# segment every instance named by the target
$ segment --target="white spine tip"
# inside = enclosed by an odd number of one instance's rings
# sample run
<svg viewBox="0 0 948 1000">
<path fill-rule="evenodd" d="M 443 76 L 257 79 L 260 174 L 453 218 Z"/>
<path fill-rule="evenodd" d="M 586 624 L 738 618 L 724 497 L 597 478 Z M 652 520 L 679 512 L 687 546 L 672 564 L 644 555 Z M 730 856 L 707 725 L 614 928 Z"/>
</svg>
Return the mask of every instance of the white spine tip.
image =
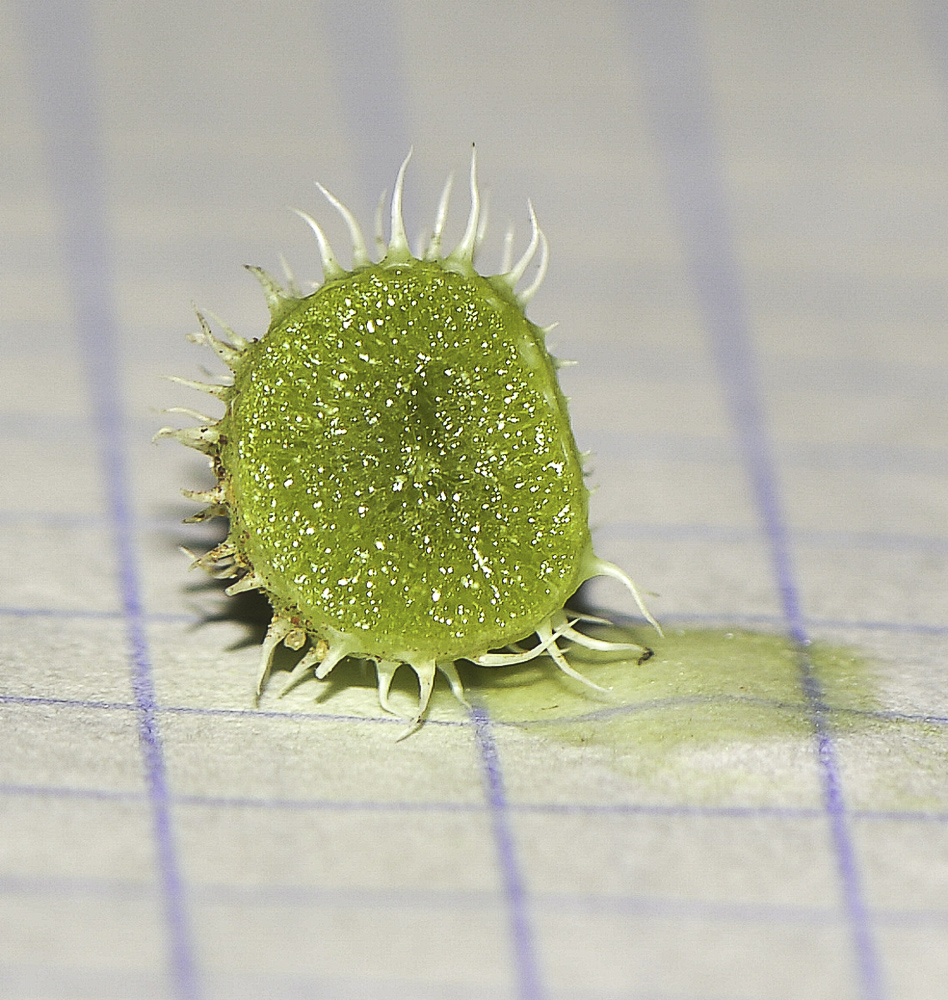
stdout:
<svg viewBox="0 0 948 1000">
<path fill-rule="evenodd" d="M 470 710 L 471 706 L 465 695 L 463 686 L 453 661 L 442 661 L 437 663 L 437 668 L 446 678 L 456 699 L 466 708 Z"/>
<path fill-rule="evenodd" d="M 379 704 L 382 709 L 390 714 L 398 716 L 398 712 L 390 701 L 390 692 L 395 673 L 400 665 L 397 661 L 377 660 L 376 665 Z"/>
<path fill-rule="evenodd" d="M 184 497 L 190 500 L 207 504 L 223 504 L 225 499 L 223 488 L 219 486 L 209 490 L 196 490 L 182 489 L 181 492 Z"/>
<path fill-rule="evenodd" d="M 319 680 L 323 680 L 334 668 L 343 659 L 349 654 L 349 647 L 344 643 L 339 643 L 330 647 L 314 672 L 314 676 Z"/>
<path fill-rule="evenodd" d="M 209 310 L 205 310 L 206 314 L 226 333 L 230 340 L 231 345 L 240 352 L 244 351 L 250 346 L 251 342 L 239 335 L 226 323 L 216 314 Z"/>
<path fill-rule="evenodd" d="M 511 224 L 507 229 L 504 236 L 503 245 L 500 268 L 500 275 L 503 277 L 511 270 L 513 254 L 514 229 Z"/>
<path fill-rule="evenodd" d="M 239 363 L 242 350 L 220 340 L 212 334 L 209 324 L 201 313 L 197 311 L 197 316 L 201 328 L 199 332 L 189 335 L 188 339 L 195 343 L 211 347 L 231 370 L 235 370 Z"/>
<path fill-rule="evenodd" d="M 197 420 L 202 424 L 209 425 L 216 423 L 215 419 L 191 408 L 179 406 L 165 408 L 162 412 L 169 414 L 182 414 Z"/>
<path fill-rule="evenodd" d="M 403 216 L 403 197 L 405 172 L 412 154 L 411 148 L 398 170 L 391 202 L 390 225 L 390 238 L 387 250 L 387 257 L 393 260 L 406 260 L 411 256 Z"/>
<path fill-rule="evenodd" d="M 524 307 L 530 302 L 542 284 L 547 272 L 549 254 L 548 249 L 548 243 L 545 235 L 542 230 L 538 230 L 539 235 L 540 253 L 540 261 L 537 273 L 532 283 L 516 296 L 522 307 Z"/>
<path fill-rule="evenodd" d="M 182 444 L 208 455 L 216 455 L 220 434 L 214 426 L 202 426 L 203 427 L 177 429 L 172 427 L 162 427 L 154 436 L 153 441 L 165 438 L 172 438 Z"/>
<path fill-rule="evenodd" d="M 182 520 L 186 524 L 201 523 L 216 517 L 223 517 L 228 516 L 229 512 L 226 506 L 222 505 L 212 505 Z M 227 571 L 220 574 L 218 578 L 232 577 L 235 573 L 231 571 L 231 566 L 221 567 Z"/>
<path fill-rule="evenodd" d="M 562 624 L 554 633 L 551 621 L 549 620 L 536 630 L 537 634 L 545 648 L 546 652 L 560 670 L 568 676 L 595 690 L 606 693 L 606 689 L 590 680 L 570 665 L 556 643 L 556 639 L 565 634 L 571 626 L 567 623 Z"/>
<path fill-rule="evenodd" d="M 361 228 L 354 216 L 347 206 L 334 196 L 327 189 L 317 182 L 316 186 L 329 203 L 341 216 L 347 227 L 352 245 L 352 263 L 354 268 L 361 268 L 371 263 L 369 254 Z"/>
<path fill-rule="evenodd" d="M 240 593 L 263 588 L 265 585 L 265 581 L 254 573 L 250 572 L 245 575 L 238 581 L 225 589 L 226 596 L 234 596 Z"/>
<path fill-rule="evenodd" d="M 232 386 L 211 384 L 174 376 L 166 376 L 164 377 L 176 384 L 180 385 L 206 393 L 220 399 L 225 399 L 232 389 Z"/>
<path fill-rule="evenodd" d="M 258 679 L 255 691 L 256 695 L 255 701 L 259 699 L 271 671 L 273 656 L 277 646 L 294 628 L 293 624 L 286 619 L 276 616 L 272 620 L 261 648 L 261 652 Z"/>
<path fill-rule="evenodd" d="M 276 321 L 286 312 L 288 305 L 294 301 L 271 275 L 263 269 L 252 265 L 245 265 L 246 269 L 255 276 L 263 289 L 267 302 L 268 309 L 271 316 L 271 320 Z"/>
<path fill-rule="evenodd" d="M 472 267 L 474 252 L 476 248 L 480 211 L 480 197 L 477 184 L 476 161 L 476 148 L 472 148 L 470 171 L 470 195 L 471 205 L 466 227 L 460 242 L 450 254 L 449 259 L 460 264 Z"/>
<path fill-rule="evenodd" d="M 384 233 L 383 219 L 384 217 L 384 207 L 387 196 L 387 188 L 381 194 L 376 207 L 374 220 L 375 238 L 375 244 L 380 259 L 384 257 L 387 251 L 387 246 Z"/>
<path fill-rule="evenodd" d="M 436 665 L 434 661 L 424 661 L 418 664 L 412 663 L 411 665 L 417 675 L 419 683 L 419 698 L 417 711 L 412 721 L 412 726 L 419 726 L 424 717 L 429 705 L 433 689 L 436 673 Z"/>
<path fill-rule="evenodd" d="M 490 190 L 488 189 L 485 193 L 483 198 L 474 242 L 473 255 L 475 258 L 484 239 L 488 225 L 490 213 Z"/>
<path fill-rule="evenodd" d="M 441 243 L 444 226 L 446 222 L 454 177 L 452 172 L 447 178 L 440 197 L 433 231 L 423 258 L 429 261 L 439 260 L 441 256 Z"/>
<path fill-rule="evenodd" d="M 296 665 L 278 695 L 279 699 L 285 697 L 293 688 L 297 686 L 324 656 L 327 648 L 323 639 L 312 646 Z"/>
<path fill-rule="evenodd" d="M 286 287 L 291 296 L 298 299 L 303 298 L 303 293 L 298 283 L 294 273 L 287 260 L 284 254 L 280 253 L 279 259 L 286 283 Z"/>
<path fill-rule="evenodd" d="M 417 716 L 412 719 L 406 729 L 400 733 L 394 742 L 400 742 L 408 738 L 420 729 L 424 720 L 421 716 Z"/>
<path fill-rule="evenodd" d="M 521 279 L 526 270 L 536 253 L 540 239 L 540 230 L 532 203 L 528 201 L 528 206 L 532 227 L 531 238 L 526 250 L 514 266 L 505 268 L 502 277 L 512 290 Z"/>
<path fill-rule="evenodd" d="M 620 582 L 629 590 L 636 604 L 643 616 L 662 638 L 664 633 L 656 620 L 649 611 L 634 582 L 619 566 L 597 557 L 593 561 L 593 570 L 587 579 L 596 576 L 607 576 Z"/>
<path fill-rule="evenodd" d="M 308 214 L 298 209 L 290 209 L 309 226 L 315 235 L 319 249 L 324 281 L 332 280 L 344 276 L 346 273 L 339 263 L 328 240 L 316 221 Z"/>
</svg>

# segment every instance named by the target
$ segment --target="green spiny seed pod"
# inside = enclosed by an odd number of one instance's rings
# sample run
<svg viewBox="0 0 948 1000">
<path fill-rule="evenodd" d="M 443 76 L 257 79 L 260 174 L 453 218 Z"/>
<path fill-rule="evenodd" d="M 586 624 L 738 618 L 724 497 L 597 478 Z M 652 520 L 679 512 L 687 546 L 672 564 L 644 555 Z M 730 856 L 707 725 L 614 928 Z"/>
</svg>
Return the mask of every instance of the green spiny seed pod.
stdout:
<svg viewBox="0 0 948 1000">
<path fill-rule="evenodd" d="M 240 577 L 227 594 L 259 588 L 275 611 L 264 643 L 257 694 L 263 690 L 277 644 L 305 651 L 283 693 L 312 671 L 321 680 L 346 656 L 375 661 L 381 706 L 390 712 L 389 691 L 395 669 L 408 663 L 419 677 L 420 693 L 413 728 L 424 716 L 438 670 L 446 677 L 456 696 L 466 704 L 454 661 L 465 659 L 484 666 L 514 665 L 545 654 L 567 675 L 594 686 L 566 662 L 559 640 L 650 655 L 644 647 L 593 640 L 572 628 L 583 616 L 565 611 L 565 603 L 583 582 L 598 574 L 612 576 L 626 585 L 646 618 L 653 622 L 629 576 L 593 553 L 582 465 L 543 330 L 527 319 L 524 310 L 546 273 L 547 245 L 531 207 L 532 239 L 519 261 L 486 278 L 473 268 L 482 233 L 475 159 L 471 157 L 471 211 L 460 244 L 445 257 L 440 251 L 451 181 L 442 196 L 433 233 L 421 258 L 410 253 L 400 207 L 407 159 L 398 174 L 391 205 L 391 231 L 380 260 L 372 261 L 359 226 L 346 207 L 320 187 L 347 225 L 353 246 L 352 269 L 343 269 L 316 221 L 301 213 L 319 243 L 325 281 L 313 294 L 304 297 L 290 278 L 288 291 L 260 269 L 252 268 L 267 296 L 272 321 L 263 339 L 247 341 L 222 324 L 230 342 L 216 339 L 202 315 L 196 341 L 212 347 L 233 373 L 232 385 L 210 385 L 175 379 L 223 400 L 227 410 L 218 422 L 197 414 L 199 427 L 158 431 L 208 455 L 219 482 L 213 491 L 185 494 L 210 505 L 190 520 L 225 515 L 231 520 L 227 539 L 195 562 L 219 577 Z M 538 274 L 527 288 L 516 290 L 539 250 Z M 535 633 L 539 641 L 527 651 L 516 644 Z"/>
</svg>

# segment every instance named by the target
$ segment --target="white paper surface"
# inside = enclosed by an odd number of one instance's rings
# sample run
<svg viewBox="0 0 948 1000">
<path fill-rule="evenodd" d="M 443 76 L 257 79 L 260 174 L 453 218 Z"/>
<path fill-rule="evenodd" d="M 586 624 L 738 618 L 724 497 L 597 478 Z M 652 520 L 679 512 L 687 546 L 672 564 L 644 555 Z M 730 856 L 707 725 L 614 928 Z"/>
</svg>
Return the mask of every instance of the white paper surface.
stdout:
<svg viewBox="0 0 948 1000">
<path fill-rule="evenodd" d="M 275 2 L 126 4 L 0 3 L 0 776 L 0 996 L 15 998 L 457 998 L 693 1000 L 937 1000 L 948 982 L 948 534 L 948 22 L 937 4 Z M 209 483 L 200 458 L 169 442 L 149 443 L 166 405 L 203 405 L 159 375 L 198 376 L 214 359 L 186 342 L 196 301 L 251 337 L 263 333 L 267 310 L 243 263 L 278 269 L 281 251 L 304 279 L 320 274 L 312 238 L 284 206 L 317 213 L 341 247 L 345 235 L 311 183 L 320 179 L 366 222 L 412 143 L 405 212 L 413 232 L 430 226 L 445 172 L 464 169 L 472 141 L 493 203 L 485 267 L 511 219 L 525 240 L 531 197 L 552 245 L 551 273 L 529 312 L 538 323 L 558 321 L 557 350 L 581 364 L 562 373 L 580 446 L 594 450 L 596 549 L 634 574 L 669 633 L 650 665 L 589 664 L 614 694 L 593 698 L 541 661 L 509 676 L 466 674 L 476 711 L 468 715 L 439 684 L 425 728 L 402 743 L 357 664 L 253 708 L 257 629 L 193 574 L 176 547 L 210 538 L 209 529 L 178 524 L 193 508 L 176 491 Z M 604 583 L 587 595 L 622 624 L 634 623 L 622 591 Z M 467 207 L 460 184 L 449 235 L 459 237 Z"/>
</svg>

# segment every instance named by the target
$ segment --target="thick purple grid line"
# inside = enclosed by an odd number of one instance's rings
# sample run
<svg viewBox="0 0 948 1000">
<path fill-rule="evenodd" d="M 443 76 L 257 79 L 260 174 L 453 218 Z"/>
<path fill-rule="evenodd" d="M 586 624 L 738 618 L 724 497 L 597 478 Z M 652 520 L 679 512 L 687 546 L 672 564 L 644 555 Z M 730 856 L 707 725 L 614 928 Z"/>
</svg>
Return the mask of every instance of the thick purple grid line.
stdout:
<svg viewBox="0 0 948 1000">
<path fill-rule="evenodd" d="M 104 170 L 97 141 L 99 132 L 89 57 L 91 49 L 86 5 L 73 1 L 47 4 L 20 3 L 20 12 L 29 40 L 37 92 L 37 109 L 44 125 L 50 171 L 64 231 L 62 255 L 74 307 L 75 328 L 86 370 L 104 480 L 113 542 L 117 553 L 122 604 L 132 662 L 132 680 L 148 795 L 151 807 L 169 948 L 170 973 L 176 994 L 182 1000 L 197 1000 L 199 988 L 171 823 L 166 771 L 157 715 L 138 573 L 124 443 L 126 421 L 118 390 L 120 382 L 117 364 L 119 345 L 111 295 L 113 284 L 106 221 Z"/>
<path fill-rule="evenodd" d="M 629 5 L 631 28 L 639 41 L 636 50 L 644 68 L 655 135 L 663 154 L 669 194 L 676 209 L 696 302 L 705 326 L 770 549 L 773 570 L 789 634 L 798 647 L 798 665 L 816 736 L 824 798 L 863 997 L 867 1000 L 881 1000 L 885 994 L 880 965 L 848 825 L 836 751 L 828 725 L 823 691 L 806 651 L 807 637 L 790 554 L 789 542 L 759 389 L 761 384 L 730 225 L 726 193 L 719 172 L 713 131 L 711 99 L 703 67 L 704 59 L 695 10 L 687 0 L 670 0 L 662 4 L 642 2 Z"/>
<path fill-rule="evenodd" d="M 510 919 L 510 929 L 518 978 L 519 996 L 522 1000 L 542 1000 L 546 995 L 540 976 L 529 915 L 525 889 L 517 860 L 515 844 L 508 820 L 508 807 L 498 751 L 494 740 L 489 716 L 483 708 L 475 707 L 472 711 L 472 719 L 483 770 L 484 784 L 491 816 L 494 838 L 497 847 Z"/>
</svg>

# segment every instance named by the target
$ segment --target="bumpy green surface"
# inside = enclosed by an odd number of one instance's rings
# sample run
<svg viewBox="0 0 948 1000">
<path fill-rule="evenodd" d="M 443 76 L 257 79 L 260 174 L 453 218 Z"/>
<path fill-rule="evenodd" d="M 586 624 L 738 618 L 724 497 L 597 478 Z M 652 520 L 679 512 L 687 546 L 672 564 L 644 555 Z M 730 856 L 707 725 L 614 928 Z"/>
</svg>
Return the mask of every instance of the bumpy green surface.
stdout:
<svg viewBox="0 0 948 1000">
<path fill-rule="evenodd" d="M 464 657 L 526 637 L 576 589 L 589 545 L 586 490 L 563 399 L 539 329 L 527 321 L 519 305 L 484 278 L 453 273 L 436 263 L 413 262 L 395 267 L 374 266 L 324 286 L 285 315 L 241 356 L 229 410 L 221 424 L 221 455 L 235 541 L 265 583 L 277 610 L 297 615 L 311 632 L 329 628 L 357 637 L 364 652 L 396 659 Z"/>
</svg>

